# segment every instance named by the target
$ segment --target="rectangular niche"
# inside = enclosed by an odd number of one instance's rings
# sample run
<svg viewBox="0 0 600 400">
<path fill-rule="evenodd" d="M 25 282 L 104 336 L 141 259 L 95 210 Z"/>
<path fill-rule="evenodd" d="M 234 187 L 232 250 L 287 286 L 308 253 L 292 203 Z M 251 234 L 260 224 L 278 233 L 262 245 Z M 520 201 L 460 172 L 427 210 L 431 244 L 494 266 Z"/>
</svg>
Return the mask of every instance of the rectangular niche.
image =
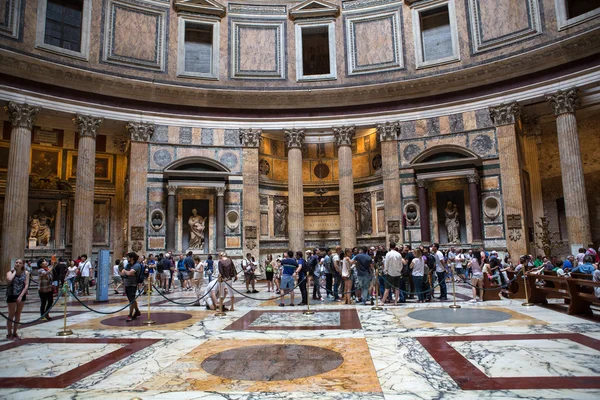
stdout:
<svg viewBox="0 0 600 400">
<path fill-rule="evenodd" d="M 413 30 L 415 42 L 416 60 L 416 68 L 430 67 L 452 62 L 459 60 L 458 35 L 454 4 L 454 0 L 435 0 L 423 4 L 419 3 L 412 7 Z"/>
<path fill-rule="evenodd" d="M 521 40 L 531 38 L 543 32 L 538 0 L 520 0 L 510 3 L 494 2 L 478 0 L 468 0 L 471 31 L 473 39 L 473 52 L 476 53 L 515 43 Z M 499 14 L 503 14 L 503 18 L 498 18 Z"/>
<path fill-rule="evenodd" d="M 399 69 L 404 67 L 402 51 L 400 9 L 390 12 L 364 16 L 360 14 L 347 17 L 345 21 L 347 38 L 348 70 L 348 74 L 352 75 L 365 73 L 378 72 Z"/>
<path fill-rule="evenodd" d="M 149 5 L 139 6 L 115 0 L 109 0 L 107 7 L 104 35 L 104 42 L 103 61 L 105 62 L 146 69 L 164 71 L 165 67 L 166 27 L 166 22 L 168 18 L 168 8 L 154 7 Z"/>
<path fill-rule="evenodd" d="M 437 214 L 439 244 L 448 244 L 448 240 L 447 231 L 445 223 L 446 219 L 445 210 L 449 201 L 456 205 L 458 210 L 460 227 L 459 233 L 460 235 L 461 243 L 468 243 L 466 220 L 466 211 L 464 194 L 464 190 L 457 190 L 453 191 L 436 192 L 435 195 Z"/>
<path fill-rule="evenodd" d="M 178 75 L 188 77 L 210 79 L 218 79 L 219 69 L 219 20 L 208 18 L 192 17 L 187 15 L 179 17 L 178 32 Z"/>
<path fill-rule="evenodd" d="M 285 40 L 285 21 L 278 20 L 262 21 L 250 21 L 230 20 L 231 54 L 231 78 L 250 79 L 286 79 Z"/>
<path fill-rule="evenodd" d="M 199 250 L 205 253 L 209 253 L 209 201 L 201 199 L 184 199 L 182 202 L 182 234 L 181 238 L 183 251 L 192 250 Z M 190 248 L 190 243 L 196 236 L 192 232 L 192 226 L 200 221 L 193 221 L 193 210 L 196 210 L 196 215 L 202 218 L 205 218 L 204 227 L 204 245 L 199 248 Z"/>
<path fill-rule="evenodd" d="M 335 36 L 334 21 L 322 22 L 300 22 L 295 24 L 296 48 L 296 72 L 298 81 L 336 79 L 337 75 L 336 67 Z"/>
<path fill-rule="evenodd" d="M 19 36 L 21 13 L 21 0 L 3 0 L 0 4 L 0 34 L 18 40 Z"/>
</svg>

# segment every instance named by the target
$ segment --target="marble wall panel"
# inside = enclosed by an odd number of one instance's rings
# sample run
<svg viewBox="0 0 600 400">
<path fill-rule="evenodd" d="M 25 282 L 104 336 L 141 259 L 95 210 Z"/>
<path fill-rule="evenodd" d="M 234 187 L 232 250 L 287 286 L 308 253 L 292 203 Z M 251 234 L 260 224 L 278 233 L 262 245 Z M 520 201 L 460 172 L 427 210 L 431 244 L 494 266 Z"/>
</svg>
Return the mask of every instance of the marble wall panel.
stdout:
<svg viewBox="0 0 600 400">
<path fill-rule="evenodd" d="M 402 194 L 402 198 L 411 198 L 417 197 L 418 193 L 418 189 L 416 185 L 412 184 L 404 184 L 401 186 Z"/>
<path fill-rule="evenodd" d="M 149 169 L 152 171 L 161 171 L 173 161 L 175 160 L 175 151 L 173 147 L 169 146 L 162 146 L 150 145 Z"/>
<path fill-rule="evenodd" d="M 368 177 L 370 174 L 370 160 L 368 155 L 362 155 L 358 156 L 353 156 L 353 177 L 355 178 Z"/>
<path fill-rule="evenodd" d="M 229 190 L 225 192 L 225 200 L 226 204 L 239 204 L 241 201 L 241 193 L 238 191 L 231 191 Z"/>
<path fill-rule="evenodd" d="M 213 145 L 213 138 L 214 130 L 209 128 L 202 128 L 200 133 L 201 137 L 200 140 L 200 144 L 208 146 Z"/>
<path fill-rule="evenodd" d="M 168 142 L 172 144 L 179 144 L 180 142 L 180 137 L 179 135 L 180 131 L 180 127 L 176 126 L 169 126 L 168 129 Z"/>
<path fill-rule="evenodd" d="M 414 140 L 412 141 L 404 141 L 399 143 L 400 149 L 400 155 L 401 165 L 405 166 L 409 164 L 413 159 L 425 149 L 425 140 Z"/>
<path fill-rule="evenodd" d="M 238 236 L 226 236 L 226 248 L 240 248 L 241 246 L 241 238 Z"/>
<path fill-rule="evenodd" d="M 463 124 L 464 130 L 468 131 L 477 129 L 477 122 L 475 114 L 475 111 L 468 111 L 470 112 L 466 112 L 462 113 Z"/>
<path fill-rule="evenodd" d="M 258 79 L 262 78 L 277 79 L 285 79 L 286 75 L 285 60 L 285 21 L 270 20 L 263 20 L 245 21 L 230 19 L 230 33 L 232 42 L 231 49 L 231 76 L 235 78 Z"/>
<path fill-rule="evenodd" d="M 234 173 L 240 173 L 242 168 L 241 161 L 241 152 L 238 150 L 227 150 L 221 149 L 216 152 L 217 159 Z"/>
<path fill-rule="evenodd" d="M 225 144 L 225 130 L 221 129 L 214 129 L 213 132 L 213 145 L 216 146 L 224 146 Z"/>
<path fill-rule="evenodd" d="M 496 190 L 500 189 L 500 178 L 497 176 L 492 176 L 488 177 L 483 177 L 480 182 L 482 192 L 483 191 L 487 191 Z"/>
<path fill-rule="evenodd" d="M 283 159 L 274 159 L 273 162 L 273 179 L 283 181 L 288 179 L 288 164 L 287 160 Z"/>
<path fill-rule="evenodd" d="M 504 226 L 502 225 L 485 225 L 484 228 L 484 238 L 487 239 L 500 239 L 504 238 Z"/>
<path fill-rule="evenodd" d="M 165 250 L 165 245 L 166 239 L 163 235 L 163 237 L 149 237 L 148 240 L 148 250 Z"/>
<path fill-rule="evenodd" d="M 452 144 L 452 145 L 456 145 L 464 147 L 467 147 L 467 135 L 448 135 L 446 136 L 439 136 L 426 139 L 426 147 L 429 148 L 436 146 Z"/>
<path fill-rule="evenodd" d="M 155 7 L 147 4 L 140 6 L 125 1 L 109 0 L 107 7 L 107 14 L 105 30 L 103 61 L 141 68 L 164 71 L 166 55 L 166 22 L 168 18 L 168 9 L 163 7 Z"/>
<path fill-rule="evenodd" d="M 496 137 L 495 130 L 487 130 L 489 131 L 478 132 L 469 134 L 469 148 L 477 154 L 483 158 L 490 158 L 498 156 L 498 149 Z"/>
</svg>

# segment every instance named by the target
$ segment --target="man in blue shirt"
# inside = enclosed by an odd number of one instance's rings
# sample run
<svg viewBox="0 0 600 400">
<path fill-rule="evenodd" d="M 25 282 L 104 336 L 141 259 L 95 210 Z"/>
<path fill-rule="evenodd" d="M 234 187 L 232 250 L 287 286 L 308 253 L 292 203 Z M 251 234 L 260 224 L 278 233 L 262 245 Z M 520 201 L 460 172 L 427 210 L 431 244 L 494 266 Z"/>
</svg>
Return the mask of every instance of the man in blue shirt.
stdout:
<svg viewBox="0 0 600 400">
<path fill-rule="evenodd" d="M 593 264 L 592 264 L 594 260 L 592 256 L 590 255 L 586 255 L 583 260 L 584 264 L 579 266 L 575 268 L 571 271 L 572 273 L 593 274 L 595 270 L 595 268 Z"/>
<path fill-rule="evenodd" d="M 359 248 L 359 253 L 354 259 L 356 267 L 357 275 L 357 290 L 360 291 L 360 295 L 362 298 L 363 305 L 367 305 L 367 301 L 369 300 L 373 303 L 369 290 L 372 280 L 373 265 L 373 261 L 371 257 L 367 254 L 368 249 L 365 247 Z"/>
<path fill-rule="evenodd" d="M 573 255 L 569 255 L 565 261 L 563 263 L 563 270 L 568 271 L 570 271 L 573 267 L 574 260 L 574 256 Z"/>
<path fill-rule="evenodd" d="M 283 292 L 279 306 L 283 307 L 285 305 L 284 303 L 285 295 L 289 293 L 291 301 L 289 305 L 294 307 L 294 278 L 296 275 L 296 270 L 298 267 L 298 263 L 294 257 L 294 252 L 288 249 L 287 256 L 281 262 L 283 268 L 280 287 Z"/>
</svg>

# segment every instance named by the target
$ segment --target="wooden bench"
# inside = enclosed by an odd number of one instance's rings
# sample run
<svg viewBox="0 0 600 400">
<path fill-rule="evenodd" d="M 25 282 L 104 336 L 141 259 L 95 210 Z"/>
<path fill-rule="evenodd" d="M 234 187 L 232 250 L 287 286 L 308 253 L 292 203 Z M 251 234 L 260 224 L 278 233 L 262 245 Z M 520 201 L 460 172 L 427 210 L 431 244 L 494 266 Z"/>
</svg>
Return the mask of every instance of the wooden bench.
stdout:
<svg viewBox="0 0 600 400">
<path fill-rule="evenodd" d="M 590 306 L 593 304 L 600 306 L 600 301 L 595 295 L 594 288 L 600 287 L 600 282 L 596 282 L 586 279 L 569 278 L 544 275 L 528 275 L 528 281 L 530 282 L 531 294 L 529 301 L 535 303 L 544 304 L 548 304 L 547 298 L 549 294 L 564 298 L 568 304 L 568 315 L 586 314 L 593 314 Z M 549 281 L 554 283 L 554 287 L 540 286 L 534 284 L 539 280 Z"/>
<path fill-rule="evenodd" d="M 500 300 L 500 288 L 495 281 L 489 279 L 487 274 L 483 274 L 483 287 L 485 290 L 476 289 L 478 292 L 482 292 L 483 295 L 480 294 L 480 298 L 484 301 Z"/>
<path fill-rule="evenodd" d="M 507 290 L 502 290 L 502 295 L 510 299 L 526 299 L 525 289 L 523 283 L 523 279 L 521 274 L 519 272 L 519 277 L 516 279 L 514 279 L 517 273 L 510 271 L 506 271 L 508 279 L 512 282 L 508 285 Z"/>
<path fill-rule="evenodd" d="M 565 277 L 551 276 L 553 275 L 528 274 L 529 290 L 530 288 L 529 297 L 529 301 L 533 303 L 548 304 L 547 298 L 559 298 L 570 299 L 570 296 L 568 292 L 566 279 Z M 540 286 L 536 284 L 538 281 L 542 281 L 546 282 L 546 285 Z M 548 284 L 552 282 L 552 286 Z"/>
</svg>

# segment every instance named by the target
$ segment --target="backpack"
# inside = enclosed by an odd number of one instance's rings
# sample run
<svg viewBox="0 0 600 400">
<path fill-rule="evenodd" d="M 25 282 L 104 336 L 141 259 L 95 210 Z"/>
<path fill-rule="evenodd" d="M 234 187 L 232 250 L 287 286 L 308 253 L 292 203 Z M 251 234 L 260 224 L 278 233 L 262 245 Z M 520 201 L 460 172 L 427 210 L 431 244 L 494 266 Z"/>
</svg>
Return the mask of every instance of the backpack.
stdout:
<svg viewBox="0 0 600 400">
<path fill-rule="evenodd" d="M 407 264 L 403 264 L 401 272 L 401 276 L 404 277 L 409 277 L 411 274 L 410 266 L 407 262 Z"/>
<path fill-rule="evenodd" d="M 135 268 L 135 265 L 139 265 L 140 267 L 140 271 L 141 272 L 137 273 L 136 279 L 137 277 L 137 283 L 139 284 L 143 284 L 144 282 L 145 276 L 144 271 L 145 267 L 138 263 L 136 263 L 132 268 L 136 269 Z"/>
<path fill-rule="evenodd" d="M 309 273 L 312 275 L 314 275 L 316 267 L 318 263 L 318 257 L 314 255 L 313 254 L 310 258 L 303 263 L 303 270 L 305 273 Z"/>
</svg>

